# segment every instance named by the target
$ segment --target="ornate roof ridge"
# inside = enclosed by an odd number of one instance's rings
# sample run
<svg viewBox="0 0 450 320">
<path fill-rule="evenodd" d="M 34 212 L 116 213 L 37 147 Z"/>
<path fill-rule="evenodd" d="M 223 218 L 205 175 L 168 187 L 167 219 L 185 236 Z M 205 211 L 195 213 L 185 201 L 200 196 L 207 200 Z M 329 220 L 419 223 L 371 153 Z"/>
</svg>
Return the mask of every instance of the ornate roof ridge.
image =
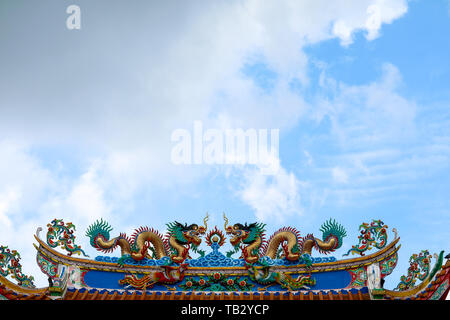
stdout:
<svg viewBox="0 0 450 320">
<path fill-rule="evenodd" d="M 35 239 L 39 242 L 39 246 L 34 246 L 40 253 L 56 262 L 61 262 L 67 264 L 71 263 L 82 266 L 89 269 L 101 269 L 125 272 L 132 270 L 145 272 L 146 268 L 148 271 L 161 268 L 158 266 L 125 265 L 124 267 L 117 266 L 117 263 L 100 261 L 96 261 L 91 259 L 79 258 L 65 255 L 51 248 L 35 235 Z M 398 251 L 400 246 L 394 248 L 400 239 L 400 237 L 395 239 L 384 248 L 369 255 L 353 258 L 344 259 L 331 262 L 327 262 L 314 264 L 314 267 L 320 267 L 321 269 L 338 268 L 341 266 L 347 268 L 353 265 L 366 265 L 382 259 Z M 277 266 L 273 266 L 288 270 L 290 269 L 306 267 L 305 263 L 300 265 Z M 214 267 L 190 267 L 190 270 L 197 270 L 214 269 Z M 238 266 L 236 267 L 216 267 L 219 268 L 230 268 L 238 270 L 245 270 L 246 267 Z"/>
</svg>

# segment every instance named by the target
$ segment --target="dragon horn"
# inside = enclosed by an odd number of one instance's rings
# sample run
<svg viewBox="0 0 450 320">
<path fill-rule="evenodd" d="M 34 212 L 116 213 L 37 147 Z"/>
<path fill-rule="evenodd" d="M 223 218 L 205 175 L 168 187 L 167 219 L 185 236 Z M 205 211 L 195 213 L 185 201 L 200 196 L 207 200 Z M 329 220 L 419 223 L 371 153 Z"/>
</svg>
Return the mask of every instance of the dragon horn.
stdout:
<svg viewBox="0 0 450 320">
<path fill-rule="evenodd" d="M 207 211 L 206 216 L 203 221 L 204 221 L 204 227 L 206 231 L 207 229 L 207 222 L 209 219 L 209 215 Z"/>
<path fill-rule="evenodd" d="M 228 219 L 227 219 L 225 214 L 223 211 L 223 217 L 225 222 L 224 227 L 226 230 L 227 228 L 228 223 Z"/>
</svg>

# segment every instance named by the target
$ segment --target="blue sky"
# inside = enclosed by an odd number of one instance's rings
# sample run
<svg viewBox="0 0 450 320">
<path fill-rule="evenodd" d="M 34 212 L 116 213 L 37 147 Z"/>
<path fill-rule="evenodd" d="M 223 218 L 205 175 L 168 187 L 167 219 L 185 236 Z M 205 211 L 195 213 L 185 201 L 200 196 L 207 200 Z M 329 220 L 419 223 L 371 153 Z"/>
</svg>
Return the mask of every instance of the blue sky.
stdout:
<svg viewBox="0 0 450 320">
<path fill-rule="evenodd" d="M 110 221 L 117 233 L 145 225 L 164 230 L 165 224 L 176 219 L 187 223 L 201 222 L 205 213 L 210 212 L 212 225 L 223 226 L 222 211 L 234 222 L 264 221 L 269 234 L 286 224 L 320 237 L 319 228 L 330 216 L 344 225 L 348 232 L 344 245 L 334 256 L 339 259 L 357 240 L 358 226 L 373 219 L 382 219 L 389 227 L 398 229 L 402 246 L 397 267 L 385 285 L 392 289 L 407 269 L 409 256 L 424 249 L 434 253 L 450 248 L 449 176 L 450 140 L 450 40 L 449 1 L 358 0 L 354 1 L 263 1 L 208 1 L 150 3 L 143 1 L 127 5 L 124 1 L 76 1 L 81 10 L 81 30 L 68 30 L 66 9 L 73 1 L 15 1 L 1 2 L 0 7 L 0 167 L 0 221 L 6 231 L 0 234 L 0 243 L 21 251 L 25 271 L 35 274 L 38 284 L 45 285 L 46 281 L 35 264 L 33 234 L 38 226 L 44 226 L 55 217 L 71 221 L 77 226 L 77 240 L 93 256 L 97 255 L 83 235 L 87 226 L 100 217 Z M 171 133 L 178 128 L 192 130 L 195 120 L 202 121 L 205 128 L 280 129 L 279 151 L 280 169 L 274 176 L 261 175 L 257 167 L 250 165 L 174 165 L 171 161 Z"/>
</svg>

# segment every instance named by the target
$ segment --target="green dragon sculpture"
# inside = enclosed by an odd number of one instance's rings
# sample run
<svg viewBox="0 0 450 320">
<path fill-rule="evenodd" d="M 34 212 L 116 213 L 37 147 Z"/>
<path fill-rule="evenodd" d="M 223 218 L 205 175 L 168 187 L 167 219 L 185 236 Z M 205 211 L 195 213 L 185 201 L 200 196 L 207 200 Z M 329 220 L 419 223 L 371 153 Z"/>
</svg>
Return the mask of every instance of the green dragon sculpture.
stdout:
<svg viewBox="0 0 450 320">
<path fill-rule="evenodd" d="M 87 228 L 86 234 L 90 239 L 90 244 L 98 250 L 106 253 L 114 250 L 115 248 L 120 247 L 121 251 L 121 257 L 119 260 L 119 264 L 123 265 L 125 259 L 129 257 L 137 261 L 144 259 L 160 259 L 163 257 L 170 256 L 171 260 L 177 264 L 182 263 L 185 259 L 189 257 L 189 250 L 191 246 L 194 252 L 201 243 L 200 236 L 206 233 L 207 227 L 208 214 L 204 220 L 204 226 L 182 224 L 177 221 L 167 224 L 168 231 L 165 237 L 152 228 L 145 227 L 141 227 L 135 231 L 131 237 L 127 237 L 125 233 L 120 233 L 117 237 L 110 239 L 111 226 L 103 220 L 97 221 Z"/>
<path fill-rule="evenodd" d="M 270 286 L 275 284 L 279 284 L 283 288 L 285 288 L 290 291 L 293 290 L 308 289 L 316 284 L 316 280 L 311 278 L 311 274 L 305 275 L 300 275 L 295 279 L 291 276 L 283 272 L 279 272 L 271 271 L 269 266 L 257 267 L 251 264 L 247 264 L 246 268 L 249 275 L 250 279 L 260 284 L 265 286 L 263 290 Z"/>
<path fill-rule="evenodd" d="M 20 263 L 21 258 L 19 253 L 15 250 L 11 250 L 6 246 L 0 246 L 0 275 L 5 277 L 10 275 L 17 281 L 19 286 L 30 288 L 35 288 L 34 281 L 34 277 L 25 275 L 22 272 L 22 266 Z"/>
<path fill-rule="evenodd" d="M 224 213 L 225 227 L 226 233 L 233 236 L 230 241 L 234 248 L 233 251 L 228 252 L 228 257 L 241 249 L 242 255 L 246 262 L 252 264 L 258 261 L 261 257 L 266 256 L 272 259 L 281 258 L 285 258 L 290 261 L 298 261 L 302 256 L 309 257 L 313 248 L 324 254 L 334 251 L 342 246 L 343 239 L 346 235 L 345 229 L 339 224 L 333 220 L 326 221 L 321 227 L 322 235 L 322 240 L 317 238 L 310 234 L 304 237 L 300 237 L 300 232 L 291 227 L 285 227 L 278 230 L 270 237 L 268 241 L 264 240 L 265 225 L 261 223 L 242 224 L 238 223 L 232 226 L 228 225 L 228 220 Z"/>
<path fill-rule="evenodd" d="M 79 245 L 75 244 L 75 238 L 74 232 L 76 229 L 74 224 L 70 222 L 66 223 L 61 219 L 55 219 L 51 221 L 51 223 L 47 224 L 48 229 L 46 239 L 47 239 L 47 243 L 50 247 L 55 248 L 59 246 L 64 250 L 68 251 L 68 255 L 70 256 L 75 253 L 79 255 L 82 254 L 87 257 L 88 257 Z"/>
<path fill-rule="evenodd" d="M 378 249 L 381 249 L 385 247 L 387 243 L 387 230 L 388 226 L 384 224 L 384 222 L 380 220 L 372 220 L 371 224 L 367 223 L 362 223 L 359 228 L 360 234 L 358 237 L 359 242 L 357 245 L 353 245 L 351 249 L 345 254 L 342 256 L 347 256 L 351 253 L 352 254 L 359 254 L 360 256 L 364 256 L 366 251 L 370 250 L 373 246 Z M 395 229 L 392 230 L 396 233 Z"/>
<path fill-rule="evenodd" d="M 417 279 L 423 281 L 430 275 L 431 261 L 432 256 L 428 250 L 423 250 L 418 254 L 413 254 L 409 259 L 410 265 L 408 269 L 408 274 L 400 277 L 400 282 L 394 290 L 403 291 L 410 289 L 414 286 Z"/>
</svg>

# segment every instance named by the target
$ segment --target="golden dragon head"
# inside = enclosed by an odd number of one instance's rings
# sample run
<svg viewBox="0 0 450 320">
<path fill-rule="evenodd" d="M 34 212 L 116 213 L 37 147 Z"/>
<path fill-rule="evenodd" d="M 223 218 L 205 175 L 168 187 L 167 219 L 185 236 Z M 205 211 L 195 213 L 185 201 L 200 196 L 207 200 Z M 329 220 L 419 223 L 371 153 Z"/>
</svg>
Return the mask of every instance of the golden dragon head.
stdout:
<svg viewBox="0 0 450 320">
<path fill-rule="evenodd" d="M 207 229 L 207 222 L 209 218 L 208 212 L 206 216 L 204 219 L 204 224 L 203 226 L 199 226 L 196 224 L 192 224 L 188 226 L 187 224 L 183 225 L 179 223 L 177 225 L 184 237 L 187 242 L 192 243 L 197 246 L 199 246 L 201 242 L 200 236 L 206 233 Z M 176 239 L 179 240 L 181 239 Z"/>
<path fill-rule="evenodd" d="M 225 228 L 226 234 L 232 235 L 234 236 L 230 239 L 230 243 L 234 246 L 238 245 L 240 242 L 245 240 L 249 235 L 253 228 L 255 224 L 250 224 L 252 225 L 247 226 L 247 224 L 243 225 L 239 223 L 234 224 L 233 226 L 229 225 L 228 224 L 228 220 L 225 214 L 226 213 L 223 213 L 223 217 L 225 222 L 224 226 Z"/>
</svg>

